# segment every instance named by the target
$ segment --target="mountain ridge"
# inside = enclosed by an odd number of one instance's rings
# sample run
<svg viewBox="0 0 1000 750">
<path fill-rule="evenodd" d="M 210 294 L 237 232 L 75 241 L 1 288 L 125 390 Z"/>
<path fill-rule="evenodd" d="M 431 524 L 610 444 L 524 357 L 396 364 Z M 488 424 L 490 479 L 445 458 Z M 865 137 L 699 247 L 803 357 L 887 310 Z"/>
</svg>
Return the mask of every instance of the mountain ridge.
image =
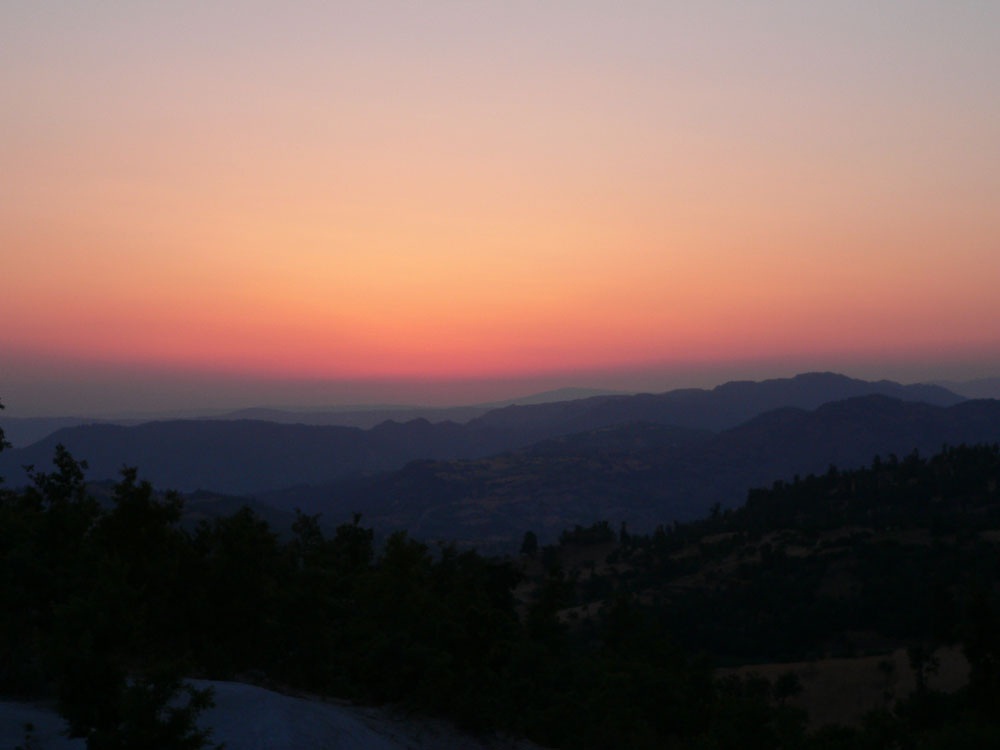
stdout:
<svg viewBox="0 0 1000 750">
<path fill-rule="evenodd" d="M 22 465 L 46 466 L 59 442 L 90 465 L 90 477 L 96 480 L 115 479 L 123 463 L 136 466 L 158 487 L 189 491 L 201 489 L 240 494 L 266 492 L 303 484 L 320 484 L 353 475 L 390 471 L 416 459 L 444 460 L 483 457 L 528 446 L 554 437 L 635 422 L 647 422 L 683 429 L 716 431 L 734 426 L 776 405 L 810 408 L 848 393 L 880 393 L 954 404 L 962 399 L 939 387 L 905 386 L 887 381 L 871 383 L 831 373 L 810 373 L 762 382 L 735 381 L 710 390 L 682 389 L 659 394 L 609 395 L 537 405 L 510 406 L 494 410 L 465 424 L 418 419 L 405 422 L 385 421 L 365 431 L 356 427 L 287 424 L 254 420 L 173 420 L 126 427 L 106 424 L 78 426 L 61 430 L 30 446 L 6 452 L 0 458 L 0 474 L 15 486 L 27 480 Z"/>
<path fill-rule="evenodd" d="M 344 519 L 357 510 L 382 531 L 405 527 L 427 539 L 460 539 L 476 543 L 515 545 L 525 529 L 535 530 L 541 537 L 600 518 L 646 531 L 659 524 L 690 520 L 706 515 L 714 504 L 732 508 L 742 503 L 749 489 L 826 471 L 832 465 L 849 470 L 880 456 L 933 452 L 946 445 L 1000 442 L 1000 400 L 967 401 L 946 408 L 874 395 L 825 404 L 811 411 L 793 407 L 778 408 L 718 434 L 666 431 L 655 425 L 629 425 L 612 428 L 597 442 L 592 431 L 492 457 L 454 461 L 415 461 L 398 471 L 367 479 L 347 480 L 322 487 L 292 489 L 261 495 L 262 502 L 280 507 L 295 505 Z M 616 446 L 615 433 L 623 435 Z"/>
</svg>

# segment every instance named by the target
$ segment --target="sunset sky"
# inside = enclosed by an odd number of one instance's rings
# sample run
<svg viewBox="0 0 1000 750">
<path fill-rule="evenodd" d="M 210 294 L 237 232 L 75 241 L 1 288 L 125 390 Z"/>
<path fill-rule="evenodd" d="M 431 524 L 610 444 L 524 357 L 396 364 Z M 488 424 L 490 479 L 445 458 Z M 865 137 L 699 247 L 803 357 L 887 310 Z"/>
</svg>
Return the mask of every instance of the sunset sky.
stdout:
<svg viewBox="0 0 1000 750">
<path fill-rule="evenodd" d="M 821 369 L 908 381 L 1000 375 L 1000 3 L 993 0 L 601 2 L 94 2 L 10 0 L 0 6 L 0 395 L 13 415 L 248 405 L 371 402 L 467 403 L 569 384 L 651 390 Z"/>
</svg>

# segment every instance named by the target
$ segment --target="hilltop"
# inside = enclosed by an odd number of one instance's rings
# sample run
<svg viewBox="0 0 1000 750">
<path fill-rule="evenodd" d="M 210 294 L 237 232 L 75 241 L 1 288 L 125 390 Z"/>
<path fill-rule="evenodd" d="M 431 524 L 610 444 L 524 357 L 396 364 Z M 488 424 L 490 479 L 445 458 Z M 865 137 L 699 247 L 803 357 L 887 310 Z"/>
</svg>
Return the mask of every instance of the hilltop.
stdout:
<svg viewBox="0 0 1000 750">
<path fill-rule="evenodd" d="M 773 410 L 719 433 L 641 423 L 597 429 L 542 442 L 530 447 L 487 458 L 452 461 L 417 461 L 396 472 L 317 487 L 304 487 L 260 495 L 262 502 L 287 509 L 299 507 L 340 520 L 360 511 L 379 530 L 405 528 L 423 538 L 459 540 L 511 550 L 525 528 L 532 528 L 548 541 L 565 528 L 602 518 L 648 532 L 658 524 L 703 517 L 715 503 L 729 509 L 745 501 L 747 488 L 769 483 L 776 478 L 824 472 L 831 464 L 846 468 L 861 466 L 876 455 L 934 452 L 942 445 L 1000 441 L 1000 401 L 967 401 L 946 408 L 874 395 L 825 404 L 811 411 L 790 407 Z"/>
<path fill-rule="evenodd" d="M 44 466 L 59 443 L 88 464 L 91 479 L 115 480 L 122 464 L 139 466 L 156 486 L 184 491 L 205 490 L 234 494 L 257 494 L 295 486 L 317 485 L 347 477 L 395 470 L 417 459 L 445 460 L 487 457 L 565 435 L 640 422 L 707 433 L 729 429 L 774 408 L 814 409 L 824 403 L 864 395 L 879 395 L 942 406 L 957 404 L 962 398 L 936 386 L 902 385 L 888 381 L 868 382 L 830 373 L 816 373 L 760 382 L 732 382 L 710 390 L 686 389 L 657 394 L 604 395 L 550 403 L 505 406 L 464 423 L 415 419 L 406 422 L 384 421 L 369 429 L 345 426 L 296 424 L 261 420 L 219 420 L 215 419 L 154 421 L 137 425 L 93 424 L 62 428 L 33 444 L 0 455 L 0 471 L 15 487 L 26 481 L 23 465 Z"/>
</svg>

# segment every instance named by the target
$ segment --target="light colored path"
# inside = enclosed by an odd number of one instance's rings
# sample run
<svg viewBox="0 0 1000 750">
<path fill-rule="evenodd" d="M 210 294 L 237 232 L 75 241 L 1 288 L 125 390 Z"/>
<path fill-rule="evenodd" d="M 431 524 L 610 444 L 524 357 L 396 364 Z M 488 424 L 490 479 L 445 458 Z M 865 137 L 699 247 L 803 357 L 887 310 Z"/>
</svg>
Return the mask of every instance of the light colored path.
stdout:
<svg viewBox="0 0 1000 750">
<path fill-rule="evenodd" d="M 393 716 L 389 711 L 295 697 L 241 683 L 191 680 L 197 688 L 213 687 L 215 706 L 202 714 L 202 725 L 213 728 L 213 742 L 224 742 L 227 750 L 508 750 L 534 748 L 531 744 L 480 739 L 461 732 L 444 722 Z M 86 750 L 83 740 L 70 740 L 61 734 L 65 723 L 49 705 L 0 701 L 0 750 L 11 750 L 24 742 L 24 724 L 29 721 L 35 726 L 33 750 Z"/>
</svg>

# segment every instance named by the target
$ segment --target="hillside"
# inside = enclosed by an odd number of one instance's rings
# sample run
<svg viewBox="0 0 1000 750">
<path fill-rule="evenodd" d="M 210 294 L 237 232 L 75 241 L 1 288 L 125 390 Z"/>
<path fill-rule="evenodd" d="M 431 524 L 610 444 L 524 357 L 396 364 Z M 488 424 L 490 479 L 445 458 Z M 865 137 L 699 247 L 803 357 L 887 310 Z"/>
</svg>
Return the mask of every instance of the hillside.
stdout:
<svg viewBox="0 0 1000 750">
<path fill-rule="evenodd" d="M 930 453 L 944 444 L 1000 441 L 1000 401 L 968 401 L 947 408 L 870 395 L 827 404 L 812 411 L 794 408 L 777 409 L 718 434 L 643 424 L 607 428 L 547 441 L 523 450 L 487 458 L 458 461 L 418 461 L 387 475 L 318 487 L 305 487 L 260 495 L 262 502 L 287 509 L 298 506 L 342 520 L 357 511 L 378 529 L 406 528 L 422 538 L 461 540 L 510 548 L 529 527 L 546 539 L 552 539 L 564 528 L 602 518 L 646 531 L 661 523 L 700 518 L 716 503 L 730 508 L 743 502 L 748 487 L 768 485 L 777 478 L 825 472 L 830 463 L 849 468 L 862 465 L 876 455 Z"/>
<path fill-rule="evenodd" d="M 496 402 L 458 406 L 431 407 L 410 405 L 381 405 L 302 408 L 252 407 L 234 410 L 188 410 L 175 412 L 139 413 L 114 416 L 24 417 L 0 416 L 0 427 L 15 448 L 25 447 L 41 440 L 63 428 L 92 424 L 110 424 L 130 426 L 152 422 L 188 420 L 263 421 L 288 424 L 356 427 L 366 430 L 388 421 L 405 422 L 422 419 L 431 422 L 454 422 L 463 423 L 497 408 L 513 405 L 528 405 L 588 398 L 595 396 L 619 394 L 619 392 L 590 388 L 569 387 Z"/>
<path fill-rule="evenodd" d="M 735 382 L 710 390 L 679 390 L 662 394 L 614 395 L 497 409 L 464 424 L 416 419 L 403 423 L 387 421 L 368 429 L 329 425 L 281 424 L 262 420 L 179 420 L 151 422 L 134 426 L 95 424 L 63 428 L 34 444 L 0 455 L 0 471 L 15 487 L 27 481 L 22 465 L 46 466 L 57 444 L 63 444 L 77 457 L 88 462 L 90 477 L 96 481 L 116 479 L 122 464 L 139 466 L 156 486 L 187 491 L 202 489 L 235 494 L 260 493 L 296 486 L 321 484 L 346 477 L 397 469 L 416 459 L 445 460 L 491 456 L 571 433 L 642 422 L 697 431 L 728 429 L 768 410 L 780 407 L 815 408 L 825 402 L 872 393 L 946 406 L 962 399 L 936 386 L 900 385 L 889 381 L 867 382 L 828 373 L 816 373 L 759 383 Z"/>
<path fill-rule="evenodd" d="M 953 692 L 984 677 L 967 663 L 986 644 L 971 644 L 970 637 L 991 639 L 989 649 L 996 649 L 1000 571 L 1000 446 L 952 447 L 929 458 L 895 457 L 849 472 L 832 469 L 821 475 L 751 491 L 745 507 L 715 513 L 697 522 L 662 526 L 649 535 L 623 533 L 602 522 L 562 533 L 559 543 L 521 557 L 526 578 L 517 593 L 525 605 L 556 585 L 561 594 L 560 618 L 584 640 L 596 636 L 608 615 L 627 602 L 688 651 L 706 653 L 719 665 L 753 664 L 739 674 L 764 673 L 774 679 L 792 669 L 808 688 L 799 704 L 816 716 L 859 724 L 865 712 L 888 707 L 926 684 Z M 838 693 L 853 683 L 852 697 Z"/>
<path fill-rule="evenodd" d="M 32 446 L 3 453 L 0 469 L 12 485 L 26 481 L 21 466 L 28 464 L 45 467 L 57 444 L 65 445 L 73 454 L 88 463 L 91 478 L 99 481 L 116 478 L 123 464 L 142 466 L 156 486 L 184 490 L 208 489 L 229 493 L 248 493 L 367 472 L 385 471 L 427 454 L 453 458 L 501 451 L 506 442 L 484 430 L 473 436 L 456 423 L 433 424 L 421 419 L 402 424 L 388 421 L 368 431 L 348 427 L 281 424 L 262 421 L 182 420 L 148 423 L 132 427 L 113 425 L 89 425 L 60 430 Z"/>
<path fill-rule="evenodd" d="M 470 426 L 519 429 L 533 441 L 614 425 L 639 421 L 713 431 L 729 429 L 767 411 L 783 407 L 814 409 L 825 403 L 869 395 L 881 395 L 908 401 L 918 401 L 941 406 L 954 405 L 964 399 L 941 387 L 928 385 L 902 385 L 887 380 L 869 382 L 834 373 L 806 373 L 789 378 L 760 381 L 732 381 L 711 389 L 679 389 L 660 394 L 638 394 L 634 396 L 609 396 L 534 406 L 512 406 L 493 411 L 470 422 Z"/>
<path fill-rule="evenodd" d="M 1000 685 L 1000 445 L 950 447 L 931 458 L 889 456 L 852 472 L 836 468 L 751 491 L 742 509 L 714 509 L 704 520 L 658 526 L 647 535 L 601 521 L 564 530 L 557 545 L 541 545 L 526 532 L 518 561 L 423 544 L 401 531 L 381 541 L 356 518 L 326 535 L 314 516 L 297 514 L 290 536 L 282 539 L 248 508 L 186 528 L 181 497 L 160 494 L 129 470 L 105 500 L 93 497 L 82 469 L 63 449 L 55 454 L 56 469 L 22 492 L 0 491 L 0 635 L 0 694 L 58 701 L 60 714 L 96 748 L 107 738 L 128 738 L 123 747 L 203 747 L 195 719 L 214 717 L 223 736 L 233 729 L 197 685 L 182 686 L 181 675 L 255 682 L 437 716 L 488 736 L 497 730 L 553 747 L 815 748 L 995 746 Z M 238 710 L 251 705 L 252 718 L 236 715 L 237 731 L 256 721 L 274 746 L 295 731 L 311 732 L 313 709 L 276 707 L 258 694 L 237 696 Z M 816 712 L 809 732 L 809 700 L 824 700 L 822 673 L 873 701 L 868 716 Z M 641 426 L 614 440 L 589 434 L 580 439 L 583 456 L 623 444 L 623 455 L 672 440 L 671 430 Z M 893 400 L 868 408 L 848 400 L 804 415 L 892 413 Z M 955 410 L 917 405 L 941 423 Z M 782 409 L 778 423 L 802 421 L 802 415 Z M 823 716 L 853 725 L 819 729 Z M 291 726 L 278 721 L 287 709 L 298 717 Z M 692 451 L 703 437 L 675 448 Z"/>
</svg>

